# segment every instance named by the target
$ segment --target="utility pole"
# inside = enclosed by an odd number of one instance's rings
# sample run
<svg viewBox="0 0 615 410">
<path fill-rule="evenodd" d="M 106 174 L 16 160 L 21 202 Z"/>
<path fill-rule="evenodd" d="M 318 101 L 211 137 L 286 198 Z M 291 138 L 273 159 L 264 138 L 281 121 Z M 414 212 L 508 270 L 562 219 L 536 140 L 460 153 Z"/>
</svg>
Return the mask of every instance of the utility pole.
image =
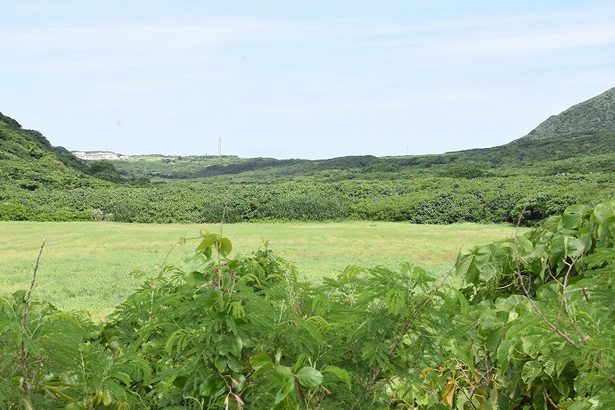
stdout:
<svg viewBox="0 0 615 410">
<path fill-rule="evenodd" d="M 222 137 L 218 138 L 218 155 L 221 156 L 222 156 L 222 138 L 220 138 Z"/>
</svg>

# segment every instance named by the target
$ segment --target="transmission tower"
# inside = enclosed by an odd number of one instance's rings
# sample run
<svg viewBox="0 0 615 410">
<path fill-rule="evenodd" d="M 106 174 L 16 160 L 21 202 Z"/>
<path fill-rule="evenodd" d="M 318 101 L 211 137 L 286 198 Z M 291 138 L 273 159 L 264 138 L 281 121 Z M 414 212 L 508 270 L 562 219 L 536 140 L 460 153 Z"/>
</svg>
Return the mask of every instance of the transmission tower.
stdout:
<svg viewBox="0 0 615 410">
<path fill-rule="evenodd" d="M 218 155 L 221 156 L 222 156 L 222 138 L 218 138 Z"/>
</svg>

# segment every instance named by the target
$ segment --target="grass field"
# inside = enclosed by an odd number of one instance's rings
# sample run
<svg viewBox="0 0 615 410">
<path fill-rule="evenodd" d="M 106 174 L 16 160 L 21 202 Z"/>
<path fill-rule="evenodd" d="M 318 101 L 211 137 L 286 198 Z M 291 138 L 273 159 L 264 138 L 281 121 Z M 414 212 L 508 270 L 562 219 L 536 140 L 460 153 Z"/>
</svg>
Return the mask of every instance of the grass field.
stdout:
<svg viewBox="0 0 615 410">
<path fill-rule="evenodd" d="M 195 241 L 171 249 L 180 237 L 195 237 L 201 229 L 219 233 L 221 227 L 214 225 L 168 225 L 77 222 L 55 223 L 33 222 L 0 222 L 0 295 L 7 295 L 17 290 L 28 288 L 33 268 L 41 243 L 46 239 L 46 244 L 41 260 L 36 297 L 48 299 L 62 309 L 88 310 L 96 318 L 102 318 L 127 296 L 144 278 L 137 279 L 131 272 L 142 269 L 147 275 L 156 274 L 168 254 L 167 263 L 182 265 L 182 260 L 197 246 Z M 435 272 L 444 273 L 450 269 L 460 249 L 514 235 L 514 227 L 500 225 L 457 224 L 445 226 L 415 225 L 400 223 L 347 222 L 343 223 L 250 223 L 223 225 L 223 233 L 233 241 L 233 254 L 246 254 L 262 246 L 265 239 L 276 253 L 294 262 L 303 276 L 313 280 L 339 271 L 348 265 L 396 267 L 401 261 L 413 261 Z"/>
</svg>

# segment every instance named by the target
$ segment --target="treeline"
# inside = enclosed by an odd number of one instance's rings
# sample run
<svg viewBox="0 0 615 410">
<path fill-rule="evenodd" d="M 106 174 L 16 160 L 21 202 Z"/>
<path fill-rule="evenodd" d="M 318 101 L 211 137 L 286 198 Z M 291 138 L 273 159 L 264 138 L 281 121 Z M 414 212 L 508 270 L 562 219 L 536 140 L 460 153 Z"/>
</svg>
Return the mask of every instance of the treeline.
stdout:
<svg viewBox="0 0 615 410">
<path fill-rule="evenodd" d="M 169 159 L 154 158 L 114 161 L 114 165 L 124 174 L 132 178 L 147 178 L 173 180 L 207 178 L 225 176 L 229 179 L 257 182 L 310 177 L 320 179 L 329 175 L 337 175 L 341 179 L 346 178 L 371 179 L 375 178 L 390 179 L 421 176 L 445 176 L 465 178 L 483 177 L 492 175 L 505 176 L 522 174 L 531 175 L 553 175 L 564 173 L 615 172 L 615 132 L 588 132 L 587 133 L 534 140 L 521 139 L 502 146 L 441 154 L 392 157 L 352 156 L 320 160 L 257 158 L 215 157 L 180 157 Z"/>
<path fill-rule="evenodd" d="M 337 182 L 291 181 L 263 184 L 250 183 L 214 182 L 163 183 L 144 186 L 123 186 L 108 188 L 85 188 L 66 190 L 43 190 L 4 193 L 0 205 L 0 219 L 52 221 L 73 220 L 102 220 L 147 223 L 191 223 L 240 222 L 260 220 L 310 220 L 315 221 L 353 219 L 390 221 L 406 221 L 415 223 L 444 224 L 459 222 L 500 222 L 515 223 L 522 214 L 524 223 L 531 224 L 547 216 L 559 213 L 568 206 L 580 200 L 595 204 L 613 194 L 613 181 L 599 174 L 592 176 L 562 176 L 537 178 L 528 176 L 475 178 L 426 177 L 409 180 L 353 180 Z"/>
<path fill-rule="evenodd" d="M 396 269 L 350 267 L 318 284 L 300 281 L 294 267 L 264 248 L 248 256 L 233 256 L 230 239 L 202 232 L 196 251 L 186 268 L 167 266 L 121 304 L 104 324 L 93 324 L 84 314 L 59 311 L 50 304 L 32 299 L 32 288 L 0 299 L 0 404 L 3 408 L 128 409 L 406 409 L 560 409 L 581 410 L 615 408 L 615 309 L 612 302 L 615 295 L 615 199 L 592 207 L 578 205 L 567 208 L 562 215 L 549 218 L 527 234 L 480 247 L 459 255 L 452 275 L 440 278 L 409 262 Z"/>
</svg>

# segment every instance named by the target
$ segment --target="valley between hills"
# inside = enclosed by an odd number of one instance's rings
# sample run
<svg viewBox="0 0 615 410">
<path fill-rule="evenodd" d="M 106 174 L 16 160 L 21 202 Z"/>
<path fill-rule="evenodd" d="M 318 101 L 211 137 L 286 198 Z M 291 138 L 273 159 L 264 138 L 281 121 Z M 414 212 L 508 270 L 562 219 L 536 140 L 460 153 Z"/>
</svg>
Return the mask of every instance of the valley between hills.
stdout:
<svg viewBox="0 0 615 410">
<path fill-rule="evenodd" d="M 313 409 L 554 409 L 587 410 L 615 408 L 615 114 L 614 88 L 546 120 L 530 133 L 503 146 L 431 155 L 390 157 L 354 156 L 320 160 L 152 155 L 129 157 L 104 152 L 85 161 L 7 116 L 0 115 L 0 407 L 12 409 Z"/>
</svg>

